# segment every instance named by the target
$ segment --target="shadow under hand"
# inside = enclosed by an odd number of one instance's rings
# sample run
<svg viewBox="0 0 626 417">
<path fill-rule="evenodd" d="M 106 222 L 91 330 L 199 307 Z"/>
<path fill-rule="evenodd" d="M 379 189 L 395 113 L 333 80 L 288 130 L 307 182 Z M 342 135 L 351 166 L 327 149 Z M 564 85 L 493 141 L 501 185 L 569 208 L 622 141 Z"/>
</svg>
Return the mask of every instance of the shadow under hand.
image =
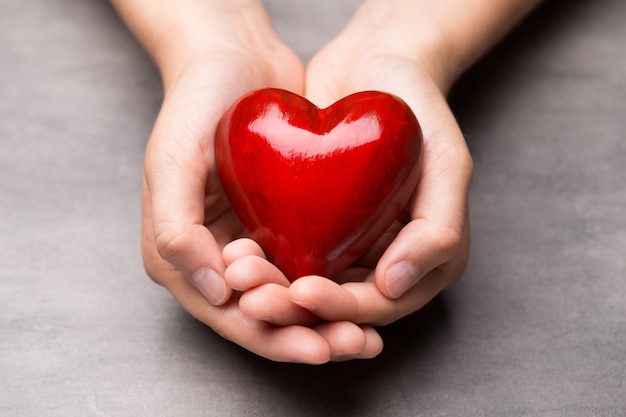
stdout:
<svg viewBox="0 0 626 417">
<path fill-rule="evenodd" d="M 176 321 L 180 324 L 170 335 L 175 344 L 171 347 L 187 356 L 192 355 L 195 365 L 206 369 L 207 378 L 235 381 L 236 388 L 252 398 L 263 398 L 262 403 L 256 403 L 256 415 L 275 415 L 277 409 L 282 414 L 291 412 L 297 415 L 335 415 L 340 409 L 343 416 L 354 415 L 366 415 L 380 405 L 381 393 L 390 399 L 398 386 L 413 386 L 415 380 L 420 380 L 419 385 L 428 384 L 428 380 L 437 375 L 437 359 L 447 343 L 451 343 L 453 331 L 452 321 L 444 296 L 439 296 L 421 310 L 387 327 L 378 329 L 385 342 L 385 349 L 379 357 L 371 360 L 357 360 L 314 366 L 273 362 L 257 356 L 224 339 L 183 311 Z"/>
<path fill-rule="evenodd" d="M 587 0 L 573 0 L 568 2 L 544 2 L 533 12 L 499 44 L 483 57 L 462 76 L 452 88 L 448 96 L 448 101 L 461 126 L 468 124 L 476 124 L 476 119 L 481 120 L 488 116 L 519 89 L 527 88 L 529 81 L 538 76 L 537 70 L 529 69 L 528 63 L 536 63 L 557 58 L 549 56 L 550 43 L 571 36 L 572 32 L 579 30 L 575 23 L 576 20 L 590 20 L 603 7 L 600 3 Z"/>
<path fill-rule="evenodd" d="M 453 289 L 437 297 L 421 310 L 393 324 L 379 330 L 385 342 L 385 349 L 379 357 L 372 360 L 337 363 L 316 366 L 276 363 L 261 358 L 223 339 L 201 323 L 192 318 L 183 311 L 169 323 L 167 348 L 183 362 L 176 366 L 194 370 L 184 375 L 180 383 L 227 385 L 225 398 L 202 397 L 197 401 L 231 401 L 230 395 L 239 395 L 247 398 L 246 413 L 229 415 L 338 415 L 382 415 L 373 413 L 382 409 L 410 390 L 426 390 L 429 385 L 444 385 L 457 376 L 457 365 L 453 364 L 448 367 L 446 375 L 441 375 L 443 364 L 454 357 L 459 361 L 466 360 L 465 351 L 458 348 L 468 341 L 463 339 L 472 329 L 457 332 L 455 314 L 451 306 L 460 305 L 472 299 Z M 545 5 L 509 38 L 462 79 L 451 92 L 451 104 L 463 127 L 469 127 L 469 131 L 481 132 L 481 122 L 492 117 L 492 109 L 501 104 L 503 95 L 513 94 L 523 88 L 523 81 L 534 75 L 523 73 L 524 67 L 519 64 L 534 57 L 538 52 L 536 48 L 548 39 L 558 37 L 567 21 L 567 14 L 584 12 L 593 2 L 579 0 L 566 4 L 549 3 Z M 486 146 L 477 140 L 470 143 L 474 151 Z M 396 410 L 396 415 L 403 415 L 402 410 Z M 169 370 L 183 374 L 180 370 Z"/>
</svg>

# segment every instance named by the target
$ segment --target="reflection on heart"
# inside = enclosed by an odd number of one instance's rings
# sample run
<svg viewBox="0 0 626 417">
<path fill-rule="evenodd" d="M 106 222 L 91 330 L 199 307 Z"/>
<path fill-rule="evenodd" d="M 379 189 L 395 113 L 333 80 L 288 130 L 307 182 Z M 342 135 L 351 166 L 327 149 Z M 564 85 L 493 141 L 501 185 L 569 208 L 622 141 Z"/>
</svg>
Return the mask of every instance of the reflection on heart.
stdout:
<svg viewBox="0 0 626 417">
<path fill-rule="evenodd" d="M 263 249 L 270 260 L 291 280 L 306 275 L 314 274 L 332 278 L 364 253 L 394 221 L 406 205 L 418 182 L 422 135 L 417 120 L 408 106 L 398 97 L 380 92 L 370 91 L 353 94 L 324 109 L 320 109 L 299 95 L 276 89 L 264 89 L 247 94 L 236 102 L 223 116 L 218 126 L 215 149 L 218 172 L 225 192 L 234 211 L 249 234 Z"/>
</svg>

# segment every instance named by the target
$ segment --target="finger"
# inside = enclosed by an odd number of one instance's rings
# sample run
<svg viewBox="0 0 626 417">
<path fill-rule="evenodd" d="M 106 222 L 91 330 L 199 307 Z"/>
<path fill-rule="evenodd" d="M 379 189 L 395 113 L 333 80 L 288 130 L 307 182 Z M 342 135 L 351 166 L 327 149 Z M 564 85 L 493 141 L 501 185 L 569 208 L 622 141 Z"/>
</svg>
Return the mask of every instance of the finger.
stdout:
<svg viewBox="0 0 626 417">
<path fill-rule="evenodd" d="M 292 301 L 296 304 L 310 311 L 321 318 L 330 321 L 337 321 L 346 320 L 351 321 L 358 316 L 359 303 L 355 296 L 352 292 L 346 290 L 344 286 L 326 278 L 317 276 L 307 276 L 297 279 L 289 288 L 289 294 Z"/>
<path fill-rule="evenodd" d="M 333 361 L 344 361 L 354 359 L 370 359 L 380 354 L 383 347 L 383 341 L 379 334 L 370 326 L 361 327 L 351 322 L 345 321 L 339 322 L 327 322 L 315 327 L 315 330 L 323 336 L 329 344 Z"/>
<path fill-rule="evenodd" d="M 314 314 L 292 302 L 287 288 L 276 284 L 266 284 L 250 290 L 243 293 L 239 301 L 239 306 L 242 312 L 253 319 L 265 321 L 278 326 L 299 325 L 311 326 L 321 321 Z"/>
<path fill-rule="evenodd" d="M 349 321 L 357 324 L 386 325 L 410 314 L 422 307 L 442 290 L 450 280 L 449 276 L 457 276 L 460 272 L 455 268 L 443 269 L 439 268 L 433 271 L 425 277 L 399 299 L 391 299 L 380 292 L 375 283 L 370 279 L 363 282 L 350 282 L 340 285 L 321 277 L 303 277 L 294 282 L 289 289 L 290 296 L 294 303 L 306 308 L 320 318 L 328 322 Z"/>
<path fill-rule="evenodd" d="M 322 319 L 329 322 L 348 321 L 359 324 L 365 323 L 370 324 L 378 324 L 382 322 L 388 325 L 390 315 L 397 315 L 402 318 L 400 311 L 405 312 L 405 309 L 400 309 L 400 302 L 389 298 L 380 293 L 373 281 L 351 282 L 340 285 L 332 281 L 322 277 L 311 276 L 298 279 L 289 289 L 290 296 L 294 303 L 307 309 Z"/>
<path fill-rule="evenodd" d="M 265 259 L 266 257 L 262 249 L 254 240 L 247 238 L 240 238 L 228 243 L 223 250 L 223 258 L 228 266 L 240 258 L 250 255 L 260 257 Z"/>
<path fill-rule="evenodd" d="M 167 281 L 173 279 L 178 279 L 182 278 L 182 274 L 171 264 L 164 260 L 158 253 L 156 249 L 152 224 L 151 203 L 144 176 L 142 188 L 142 203 L 141 242 L 142 256 L 144 268 L 148 276 L 155 282 L 160 285 L 167 286 Z"/>
<path fill-rule="evenodd" d="M 390 299 L 380 292 L 374 283 L 369 282 L 357 283 L 348 283 L 343 286 L 344 290 L 351 292 L 357 301 L 357 305 L 350 319 L 357 323 L 365 323 L 378 326 L 390 324 L 418 310 L 424 306 L 446 287 L 449 281 L 448 274 L 457 275 L 455 270 L 436 269 L 427 275 L 401 297 L 397 299 Z M 327 320 L 339 320 L 341 317 L 323 318 Z"/>
<path fill-rule="evenodd" d="M 405 226 L 380 260 L 375 272 L 377 285 L 380 291 L 388 297 L 396 299 L 403 295 L 428 273 L 441 265 L 454 260 L 457 256 L 461 256 L 465 261 L 466 255 L 463 251 L 464 245 L 469 239 L 465 237 L 465 229 L 468 225 L 461 225 L 462 230 L 458 231 L 424 219 L 417 219 Z"/>
<path fill-rule="evenodd" d="M 224 338 L 237 344 L 254 353 L 274 361 L 316 364 L 326 363 L 330 360 L 331 354 L 329 345 L 321 335 L 309 327 L 296 325 L 278 326 L 267 322 L 254 319 L 244 314 L 239 307 L 238 301 L 233 299 L 223 306 L 212 306 L 187 280 L 170 280 L 168 289 L 190 314 L 213 329 Z"/>
<path fill-rule="evenodd" d="M 384 347 L 384 343 L 382 338 L 375 328 L 371 326 L 362 326 L 362 328 L 366 337 L 366 345 L 364 349 L 358 354 L 358 358 L 365 359 L 369 359 L 373 358 L 377 356 L 382 352 Z"/>
<path fill-rule="evenodd" d="M 163 259 L 174 266 L 202 292 L 212 304 L 222 304 L 231 294 L 221 277 L 225 267 L 221 253 L 221 249 L 211 232 L 205 226 L 205 215 L 216 216 L 225 209 L 224 202 L 216 198 L 219 185 L 215 175 L 213 148 L 215 126 L 220 117 L 222 105 L 214 102 L 212 107 L 203 102 L 198 103 L 199 98 L 184 91 L 176 92 L 166 98 L 147 147 L 145 162 L 145 185 L 150 200 L 152 224 L 156 250 Z M 200 124 L 190 123 L 190 120 L 203 120 Z M 203 111 L 202 118 L 195 114 Z M 212 108 L 211 112 L 203 112 L 207 108 Z"/>
<path fill-rule="evenodd" d="M 246 256 L 237 260 L 226 269 L 225 278 L 228 285 L 234 289 L 244 292 L 239 301 L 241 310 L 249 317 L 283 326 L 294 324 L 311 325 L 319 321 L 317 317 L 307 310 L 292 302 L 288 291 L 289 281 L 275 266 L 263 258 L 256 256 Z"/>
<path fill-rule="evenodd" d="M 150 196 L 152 209 L 152 220 L 156 247 L 159 253 L 164 259 L 177 267 L 184 275 L 189 276 L 201 269 L 209 266 L 221 273 L 224 267 L 220 248 L 212 235 L 204 225 L 205 207 L 205 181 L 208 175 L 208 167 L 201 169 L 185 171 L 180 170 L 181 165 L 193 165 L 186 155 L 177 154 L 166 158 L 162 156 L 153 156 L 154 161 L 146 163 L 146 184 Z M 150 153 L 164 154 L 155 144 Z"/>
<path fill-rule="evenodd" d="M 254 343 L 259 348 L 251 349 L 251 351 L 269 359 L 280 362 L 293 362 L 311 364 L 322 364 L 328 362 L 331 358 L 331 353 L 330 348 L 326 340 L 314 330 L 308 327 L 299 326 L 273 327 L 268 326 L 263 329 L 265 331 L 259 333 L 259 337 Z"/>
<path fill-rule="evenodd" d="M 341 321 L 339 322 L 325 322 L 315 327 L 315 330 L 322 335 L 329 345 L 333 359 L 356 357 L 365 347 L 367 342 L 365 334 L 359 326 L 349 321 Z"/>
<path fill-rule="evenodd" d="M 261 285 L 270 283 L 279 285 L 285 287 L 289 287 L 289 281 L 277 267 L 262 257 L 252 255 L 248 255 L 235 261 L 227 267 L 224 276 L 225 281 L 230 288 L 241 291 L 246 291 L 250 289 Z"/>
<path fill-rule="evenodd" d="M 152 200 L 145 176 L 142 191 L 142 245 L 144 257 L 144 265 L 149 276 L 154 280 L 163 284 L 161 277 L 173 277 L 173 274 L 167 273 L 174 270 L 189 279 L 202 294 L 214 305 L 221 305 L 229 298 L 232 292 L 226 285 L 221 276 L 213 268 L 204 266 L 189 275 L 185 276 L 183 271 L 176 265 L 164 258 L 158 249 L 158 240 L 155 236 L 152 205 Z M 208 232 L 203 226 L 197 226 L 200 239 L 194 239 L 195 235 L 187 231 L 187 242 L 178 242 L 179 250 L 184 251 L 187 246 L 197 247 L 202 244 L 209 252 L 211 245 L 214 241 Z M 221 258 L 215 261 L 221 267 Z M 208 241 L 207 245 L 202 241 Z"/>
<path fill-rule="evenodd" d="M 223 337 L 239 345 L 252 352 L 272 360 L 282 362 L 292 362 L 312 364 L 321 364 L 329 361 L 331 356 L 330 349 L 324 338 L 315 331 L 307 326 L 292 325 L 284 327 L 275 325 L 269 322 L 256 320 L 245 315 L 238 306 L 237 300 L 231 299 L 226 305 L 216 306 L 209 303 L 206 299 L 189 281 L 182 279 L 180 272 L 163 260 L 154 249 L 153 256 L 146 252 L 146 259 L 155 261 L 154 270 L 159 273 L 151 277 L 158 283 L 164 285 L 190 314 L 213 329 Z M 163 265 L 170 265 L 164 269 Z"/>
<path fill-rule="evenodd" d="M 376 268 L 376 281 L 381 292 L 392 298 L 400 297 L 433 269 L 461 255 L 464 242 L 468 240 L 469 226 L 467 203 L 473 168 L 471 159 L 463 138 L 447 107 L 439 110 L 444 114 L 445 123 L 432 134 L 424 148 L 422 163 L 422 173 L 411 208 L 411 216 L 414 220 L 403 228 L 382 256 Z M 443 122 L 438 118 L 438 124 Z"/>
</svg>

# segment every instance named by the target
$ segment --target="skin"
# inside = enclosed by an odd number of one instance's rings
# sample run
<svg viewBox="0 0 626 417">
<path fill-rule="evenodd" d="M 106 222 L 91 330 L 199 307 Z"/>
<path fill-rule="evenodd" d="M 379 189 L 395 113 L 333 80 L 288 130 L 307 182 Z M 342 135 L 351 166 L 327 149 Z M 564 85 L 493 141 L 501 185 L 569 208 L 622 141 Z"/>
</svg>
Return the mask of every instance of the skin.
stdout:
<svg viewBox="0 0 626 417">
<path fill-rule="evenodd" d="M 165 97 L 147 147 L 143 182 L 142 249 L 146 272 L 156 282 L 169 290 L 190 313 L 226 338 L 270 360 L 315 364 L 358 358 L 372 358 L 382 351 L 383 341 L 373 326 L 389 324 L 415 311 L 461 277 L 469 254 L 468 194 L 472 176 L 472 162 L 462 134 L 446 102 L 446 92 L 460 75 L 537 4 L 538 0 L 476 0 L 470 3 L 459 0 L 366 0 L 343 31 L 313 58 L 306 69 L 297 56 L 278 38 L 260 0 L 112 0 L 115 7 L 154 60 L 162 75 Z M 351 93 L 369 89 L 391 92 L 405 99 L 420 121 L 424 135 L 424 150 L 419 185 L 403 215 L 373 247 L 335 282 L 318 276 L 302 277 L 292 284 L 266 258 L 258 245 L 245 237 L 226 200 L 216 175 L 213 149 L 215 128 L 223 112 L 245 92 L 264 87 L 277 87 L 304 95 L 322 108 Z"/>
</svg>

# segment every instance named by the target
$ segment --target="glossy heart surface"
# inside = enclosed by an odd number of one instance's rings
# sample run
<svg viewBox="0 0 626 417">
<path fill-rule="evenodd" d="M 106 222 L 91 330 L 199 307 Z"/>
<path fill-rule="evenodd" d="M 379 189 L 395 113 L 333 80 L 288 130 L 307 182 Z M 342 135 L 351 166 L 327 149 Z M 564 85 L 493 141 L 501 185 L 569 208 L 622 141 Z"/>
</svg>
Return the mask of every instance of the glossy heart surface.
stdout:
<svg viewBox="0 0 626 417">
<path fill-rule="evenodd" d="M 398 97 L 383 92 L 367 91 L 347 96 L 326 109 L 320 109 L 301 96 L 280 89 L 264 89 L 249 93 L 240 99 L 224 114 L 217 128 L 215 151 L 219 177 L 232 208 L 249 234 L 263 249 L 270 260 L 292 281 L 302 276 L 314 274 L 332 278 L 361 256 L 389 227 L 406 206 L 417 184 L 422 144 L 422 133 L 417 120 L 409 107 Z"/>
</svg>

